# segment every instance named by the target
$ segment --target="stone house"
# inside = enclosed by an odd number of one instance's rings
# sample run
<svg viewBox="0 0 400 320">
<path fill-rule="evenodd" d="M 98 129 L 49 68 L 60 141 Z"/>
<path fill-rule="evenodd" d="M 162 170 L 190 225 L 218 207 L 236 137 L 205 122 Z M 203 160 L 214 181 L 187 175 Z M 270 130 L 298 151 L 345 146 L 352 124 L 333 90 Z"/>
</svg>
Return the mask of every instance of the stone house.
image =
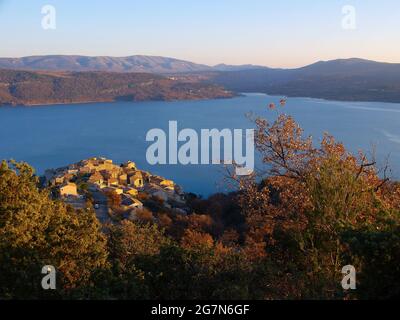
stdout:
<svg viewBox="0 0 400 320">
<path fill-rule="evenodd" d="M 160 182 L 160 186 L 164 187 L 168 189 L 174 190 L 175 184 L 172 180 L 169 180 L 165 179 Z"/>
<path fill-rule="evenodd" d="M 60 187 L 59 192 L 61 197 L 73 196 L 77 197 L 78 195 L 77 188 L 76 184 L 72 183 L 66 183 L 61 186 Z"/>
<path fill-rule="evenodd" d="M 116 178 L 109 178 L 107 182 L 107 185 L 110 186 L 118 186 L 119 184 L 119 180 Z"/>
<path fill-rule="evenodd" d="M 121 184 L 126 185 L 128 180 L 128 178 L 127 174 L 121 174 L 121 176 L 120 174 L 118 178 L 120 183 Z"/>
<path fill-rule="evenodd" d="M 141 173 L 142 172 L 136 171 L 134 175 L 130 176 L 129 177 L 129 182 L 130 186 L 137 188 L 142 188 L 144 185 L 143 177 Z"/>
<path fill-rule="evenodd" d="M 136 170 L 137 168 L 136 169 L 136 164 L 134 163 L 135 162 L 129 161 L 123 164 L 123 168 L 130 170 Z"/>
<path fill-rule="evenodd" d="M 65 177 L 63 175 L 59 176 L 54 177 L 53 181 L 52 179 L 52 184 L 57 185 L 61 185 L 65 183 L 66 181 Z"/>
</svg>

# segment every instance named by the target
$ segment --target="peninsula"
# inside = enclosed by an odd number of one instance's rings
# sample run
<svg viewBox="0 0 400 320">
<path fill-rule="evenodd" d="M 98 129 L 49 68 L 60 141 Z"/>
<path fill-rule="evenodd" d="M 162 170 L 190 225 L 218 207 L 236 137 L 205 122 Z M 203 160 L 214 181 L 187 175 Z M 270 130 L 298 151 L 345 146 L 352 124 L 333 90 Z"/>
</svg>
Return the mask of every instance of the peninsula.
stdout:
<svg viewBox="0 0 400 320">
<path fill-rule="evenodd" d="M 0 70 L 0 105 L 28 105 L 65 104 L 95 102 L 130 101 L 152 101 L 193 100 L 207 99 L 230 98 L 236 95 L 219 85 L 204 82 L 197 76 L 168 76 L 140 73 L 92 72 L 62 72 L 34 71 Z"/>
</svg>

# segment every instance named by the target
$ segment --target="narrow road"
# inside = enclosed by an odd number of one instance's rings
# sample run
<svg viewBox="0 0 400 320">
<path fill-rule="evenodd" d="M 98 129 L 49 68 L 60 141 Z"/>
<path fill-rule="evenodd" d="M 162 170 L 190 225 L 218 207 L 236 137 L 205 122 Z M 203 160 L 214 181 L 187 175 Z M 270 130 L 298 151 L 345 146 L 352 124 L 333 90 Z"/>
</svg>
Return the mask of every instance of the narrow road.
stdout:
<svg viewBox="0 0 400 320">
<path fill-rule="evenodd" d="M 111 219 L 108 214 L 108 210 L 107 199 L 105 195 L 101 192 L 97 191 L 93 192 L 92 192 L 94 203 L 96 215 L 98 219 L 102 224 L 111 223 Z"/>
</svg>

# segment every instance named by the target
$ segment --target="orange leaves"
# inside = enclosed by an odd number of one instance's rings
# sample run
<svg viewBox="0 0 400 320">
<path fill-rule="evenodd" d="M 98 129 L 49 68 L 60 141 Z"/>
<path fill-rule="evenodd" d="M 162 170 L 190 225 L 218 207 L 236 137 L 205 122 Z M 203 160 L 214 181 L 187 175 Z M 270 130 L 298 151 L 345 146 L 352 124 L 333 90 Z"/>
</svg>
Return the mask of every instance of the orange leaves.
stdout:
<svg viewBox="0 0 400 320">
<path fill-rule="evenodd" d="M 263 161 L 269 168 L 269 175 L 281 175 L 300 176 L 304 170 L 304 159 L 312 157 L 315 151 L 312 146 L 312 141 L 310 137 L 305 139 L 302 137 L 303 131 L 295 121 L 289 116 L 283 115 L 279 115 L 278 119 L 271 125 L 265 119 L 257 118 L 255 122 L 257 128 L 255 140 L 256 146 L 263 157 Z"/>
<path fill-rule="evenodd" d="M 213 238 L 209 234 L 196 231 L 195 230 L 187 229 L 185 232 L 183 237 L 181 241 L 183 247 L 190 249 L 203 248 L 212 248 L 214 244 L 214 242 Z"/>
<path fill-rule="evenodd" d="M 141 223 L 150 223 L 154 221 L 153 213 L 149 210 L 145 208 L 141 209 L 138 209 L 134 210 L 134 214 L 137 221 Z"/>
<path fill-rule="evenodd" d="M 312 137 L 305 137 L 302 129 L 291 116 L 278 113 L 277 119 L 272 123 L 261 117 L 253 117 L 256 128 L 255 145 L 262 158 L 262 166 L 252 177 L 243 177 L 239 184 L 241 188 L 240 203 L 246 217 L 246 243 L 251 244 L 249 250 L 253 256 L 264 256 L 268 250 L 268 246 L 277 241 L 276 236 L 277 230 L 286 236 L 293 235 L 305 251 L 308 246 L 318 246 L 313 238 L 326 238 L 328 242 L 332 240 L 328 247 L 336 248 L 336 241 L 339 230 L 345 226 L 351 228 L 376 221 L 376 216 L 381 208 L 400 208 L 400 192 L 400 188 L 391 187 L 389 192 L 384 180 L 378 176 L 374 161 L 370 161 L 364 153 L 360 152 L 356 155 L 348 151 L 342 143 L 336 142 L 332 136 L 325 134 L 319 146 L 314 146 Z M 276 105 L 272 102 L 269 109 L 276 109 Z M 286 100 L 282 99 L 279 104 L 284 107 Z"/>
<path fill-rule="evenodd" d="M 283 99 L 280 99 L 279 103 L 280 107 L 284 107 L 286 104 L 287 100 L 285 98 L 281 98 Z M 268 106 L 269 109 L 271 110 L 275 110 L 276 108 L 276 104 L 274 103 L 270 103 Z"/>
</svg>

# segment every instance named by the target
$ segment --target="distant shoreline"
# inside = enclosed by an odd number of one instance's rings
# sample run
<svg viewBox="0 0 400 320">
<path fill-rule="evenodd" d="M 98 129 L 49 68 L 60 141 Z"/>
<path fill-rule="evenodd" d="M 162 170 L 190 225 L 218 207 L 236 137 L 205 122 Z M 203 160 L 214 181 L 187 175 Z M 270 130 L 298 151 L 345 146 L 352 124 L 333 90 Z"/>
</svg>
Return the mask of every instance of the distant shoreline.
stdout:
<svg viewBox="0 0 400 320">
<path fill-rule="evenodd" d="M 121 102 L 128 103 L 151 102 L 168 102 L 191 101 L 204 101 L 211 100 L 232 99 L 240 96 L 240 94 L 236 95 L 229 97 L 209 98 L 187 99 L 182 99 L 160 100 L 134 100 L 130 101 L 126 100 L 102 100 L 84 101 L 66 102 L 44 103 L 22 104 L 14 104 L 16 105 L 8 104 L 0 104 L 0 108 L 4 107 L 15 108 L 21 107 L 30 108 L 38 107 L 43 106 L 50 106 L 55 105 L 53 106 L 70 105 L 86 104 L 107 103 L 116 103 Z"/>
<path fill-rule="evenodd" d="M 284 97 L 290 99 L 290 98 L 299 99 L 303 99 L 318 100 L 328 102 L 352 103 L 376 103 L 395 104 L 400 104 L 400 101 L 396 102 L 391 101 L 369 100 L 347 100 L 338 98 L 334 99 L 322 98 L 303 96 L 293 96 L 287 95 L 271 94 L 260 92 L 242 92 L 241 95 L 263 95 L 271 97 L 279 98 L 283 98 Z"/>
<path fill-rule="evenodd" d="M 285 97 L 289 99 L 291 98 L 296 99 L 308 99 L 316 101 L 327 102 L 350 103 L 380 103 L 400 105 L 400 101 L 398 102 L 388 101 L 366 100 L 350 100 L 332 99 L 312 97 L 302 96 L 290 96 L 271 94 L 260 92 L 240 92 L 230 97 L 211 98 L 187 99 L 156 100 L 143 100 L 137 101 L 115 100 L 101 100 L 85 101 L 63 102 L 36 103 L 30 104 L 17 104 L 13 105 L 9 104 L 0 104 L 0 108 L 8 107 L 11 108 L 31 108 L 43 106 L 48 106 L 77 105 L 81 104 L 83 105 L 87 105 L 99 103 L 111 103 L 124 102 L 128 103 L 151 102 L 168 102 L 191 101 L 204 101 L 211 100 L 230 99 L 237 98 L 241 96 L 262 95 L 273 98 L 280 98 Z"/>
</svg>

